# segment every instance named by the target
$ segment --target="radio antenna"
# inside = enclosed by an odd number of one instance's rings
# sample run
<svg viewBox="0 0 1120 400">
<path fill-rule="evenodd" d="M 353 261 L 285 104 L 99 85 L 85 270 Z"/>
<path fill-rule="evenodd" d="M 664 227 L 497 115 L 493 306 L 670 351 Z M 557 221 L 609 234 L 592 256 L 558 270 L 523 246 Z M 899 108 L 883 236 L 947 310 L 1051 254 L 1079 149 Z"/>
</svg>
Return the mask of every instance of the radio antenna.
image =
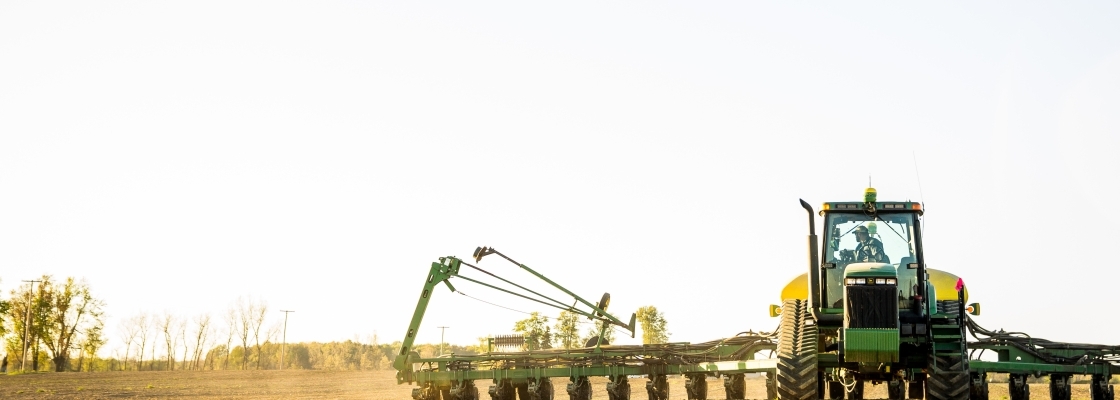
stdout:
<svg viewBox="0 0 1120 400">
<path fill-rule="evenodd" d="M 924 199 L 924 194 L 922 190 L 918 165 L 916 158 L 916 152 L 912 150 L 912 157 L 914 164 L 916 177 L 919 188 L 920 202 L 921 200 L 923 210 L 927 209 Z M 924 223 L 922 226 L 922 232 L 923 234 L 926 227 Z"/>
</svg>

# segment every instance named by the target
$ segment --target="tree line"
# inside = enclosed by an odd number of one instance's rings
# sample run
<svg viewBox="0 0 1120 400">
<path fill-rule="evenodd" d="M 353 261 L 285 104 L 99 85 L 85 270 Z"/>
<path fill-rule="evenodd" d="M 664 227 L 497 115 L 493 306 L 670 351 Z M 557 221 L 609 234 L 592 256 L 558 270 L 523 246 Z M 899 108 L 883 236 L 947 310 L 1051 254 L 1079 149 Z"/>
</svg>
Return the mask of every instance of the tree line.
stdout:
<svg viewBox="0 0 1120 400">
<path fill-rule="evenodd" d="M 280 322 L 267 319 L 271 310 L 267 302 L 261 299 L 237 298 L 217 319 L 208 313 L 186 316 L 169 313 L 139 312 L 120 320 L 116 336 L 107 336 L 105 324 L 105 302 L 95 296 L 86 281 L 71 277 L 61 280 L 45 275 L 31 282 L 11 290 L 7 299 L 0 298 L 0 338 L 4 354 L 0 362 L 0 372 L 31 371 L 139 371 L 285 369 L 374 370 L 391 368 L 391 360 L 400 346 L 400 342 L 380 344 L 376 336 L 339 342 L 278 343 L 283 327 Z M 445 351 L 461 354 L 479 354 L 481 346 L 445 345 Z M 431 357 L 439 354 L 439 344 L 416 345 L 422 356 Z M 112 351 L 106 351 L 106 344 L 114 342 Z"/>
<path fill-rule="evenodd" d="M 45 275 L 29 284 L 12 290 L 8 299 L 0 299 L 0 336 L 3 340 L 4 355 L 0 363 L 0 372 L 27 371 L 138 371 L 284 369 L 361 370 L 389 369 L 401 342 L 379 344 L 375 334 L 361 341 L 277 343 L 282 333 L 282 323 L 266 318 L 273 309 L 262 299 L 238 298 L 217 318 L 208 313 L 186 316 L 164 313 L 140 312 L 120 320 L 116 336 L 110 338 L 105 331 L 105 302 L 94 296 L 87 282 L 70 277 L 61 280 Z M 524 335 L 523 349 L 571 348 L 586 346 L 601 335 L 609 344 L 616 328 L 587 320 L 573 312 L 563 311 L 554 320 L 536 311 L 513 325 L 513 330 Z M 669 336 L 664 315 L 653 306 L 644 306 L 636 312 L 644 343 L 665 343 Z M 465 355 L 482 353 L 493 349 L 487 338 L 480 338 L 476 346 L 445 345 L 445 352 Z M 439 356 L 439 344 L 415 345 L 422 357 Z M 106 355 L 105 347 L 111 340 L 118 344 Z"/>
</svg>

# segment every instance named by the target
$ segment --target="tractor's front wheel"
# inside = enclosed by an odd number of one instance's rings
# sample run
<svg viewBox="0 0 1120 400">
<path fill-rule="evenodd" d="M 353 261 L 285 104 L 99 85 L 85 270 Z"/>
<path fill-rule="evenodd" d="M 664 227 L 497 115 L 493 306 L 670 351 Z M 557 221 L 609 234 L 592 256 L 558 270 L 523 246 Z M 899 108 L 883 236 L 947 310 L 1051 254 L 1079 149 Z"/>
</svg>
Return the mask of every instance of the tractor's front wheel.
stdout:
<svg viewBox="0 0 1120 400">
<path fill-rule="evenodd" d="M 779 400 L 818 400 L 817 327 L 810 314 L 808 301 L 795 299 L 783 302 L 777 348 L 776 387 Z"/>
<path fill-rule="evenodd" d="M 969 400 L 970 378 L 965 358 L 959 356 L 931 355 L 929 361 L 930 372 L 926 384 L 926 400 Z"/>
</svg>

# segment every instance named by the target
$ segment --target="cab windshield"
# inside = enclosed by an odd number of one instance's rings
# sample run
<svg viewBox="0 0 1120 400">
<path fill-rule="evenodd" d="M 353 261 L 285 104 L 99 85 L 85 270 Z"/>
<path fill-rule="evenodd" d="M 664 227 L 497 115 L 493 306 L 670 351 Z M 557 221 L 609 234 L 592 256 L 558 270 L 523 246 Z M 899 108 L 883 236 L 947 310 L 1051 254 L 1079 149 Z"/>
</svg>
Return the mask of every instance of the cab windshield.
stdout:
<svg viewBox="0 0 1120 400">
<path fill-rule="evenodd" d="M 830 213 L 826 223 L 826 237 L 825 262 L 837 264 L 856 262 L 883 262 L 897 265 L 906 258 L 913 263 L 915 235 L 913 231 L 914 215 L 910 213 L 867 215 L 862 213 L 854 214 Z M 883 257 L 877 257 L 871 247 L 882 247 Z M 862 253 L 865 257 L 856 257 Z"/>
<path fill-rule="evenodd" d="M 915 252 L 917 237 L 915 230 L 915 215 L 911 213 L 842 213 L 834 212 L 826 215 L 824 261 L 830 268 L 825 269 L 826 300 L 825 307 L 842 307 L 843 286 L 842 282 L 845 269 L 849 264 L 867 262 L 892 264 L 897 268 L 900 289 L 907 287 L 914 282 L 913 271 L 906 268 L 906 264 L 915 262 Z"/>
</svg>

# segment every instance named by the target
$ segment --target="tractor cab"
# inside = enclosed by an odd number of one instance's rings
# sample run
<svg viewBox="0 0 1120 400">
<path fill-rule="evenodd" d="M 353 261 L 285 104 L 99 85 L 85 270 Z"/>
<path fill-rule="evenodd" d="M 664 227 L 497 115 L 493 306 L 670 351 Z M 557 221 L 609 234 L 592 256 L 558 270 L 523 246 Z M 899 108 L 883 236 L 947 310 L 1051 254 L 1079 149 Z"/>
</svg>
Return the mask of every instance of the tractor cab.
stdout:
<svg viewBox="0 0 1120 400">
<path fill-rule="evenodd" d="M 844 328 L 897 328 L 899 318 L 920 317 L 927 290 L 924 274 L 918 275 L 921 264 L 921 236 L 919 227 L 922 205 L 916 202 L 877 202 L 875 189 L 868 188 L 863 202 L 836 202 L 823 204 L 820 215 L 825 216 L 820 267 L 820 307 L 823 313 L 834 314 L 843 313 Z"/>
</svg>

